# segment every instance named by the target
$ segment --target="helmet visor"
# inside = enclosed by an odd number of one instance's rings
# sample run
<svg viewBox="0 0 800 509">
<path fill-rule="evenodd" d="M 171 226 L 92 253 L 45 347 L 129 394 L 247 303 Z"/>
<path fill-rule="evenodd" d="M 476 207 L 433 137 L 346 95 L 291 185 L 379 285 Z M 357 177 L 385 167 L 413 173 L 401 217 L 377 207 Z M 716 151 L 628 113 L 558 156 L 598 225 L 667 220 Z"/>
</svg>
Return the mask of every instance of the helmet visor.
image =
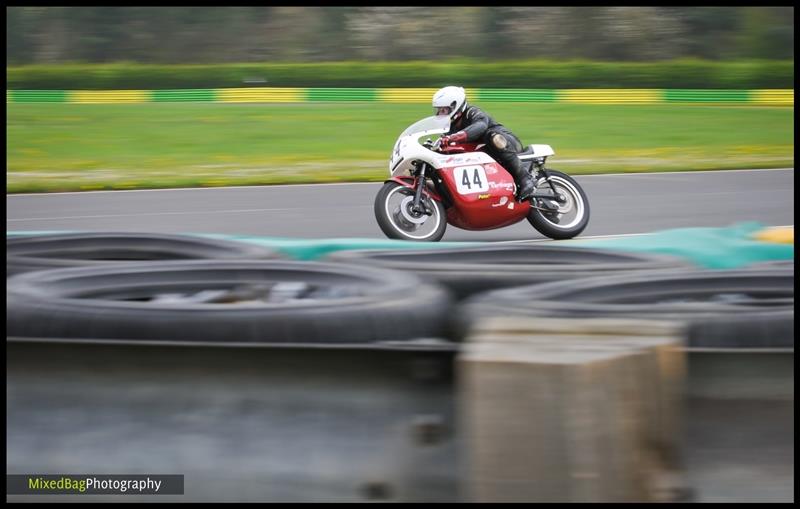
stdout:
<svg viewBox="0 0 800 509">
<path fill-rule="evenodd" d="M 445 107 L 435 107 L 434 109 L 437 116 L 445 115 L 449 115 L 452 111 L 452 107 L 448 106 L 443 106 Z"/>
</svg>

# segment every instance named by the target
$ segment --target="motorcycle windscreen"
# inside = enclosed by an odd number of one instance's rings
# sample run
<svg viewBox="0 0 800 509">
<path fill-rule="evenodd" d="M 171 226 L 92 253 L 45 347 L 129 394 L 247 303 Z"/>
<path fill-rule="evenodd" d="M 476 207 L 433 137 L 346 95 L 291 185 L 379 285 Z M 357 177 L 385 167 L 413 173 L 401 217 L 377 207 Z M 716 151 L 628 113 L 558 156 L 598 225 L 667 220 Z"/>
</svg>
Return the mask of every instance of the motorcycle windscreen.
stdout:
<svg viewBox="0 0 800 509">
<path fill-rule="evenodd" d="M 435 132 L 448 132 L 450 125 L 450 119 L 446 116 L 431 116 L 422 119 L 414 123 L 403 131 L 398 138 L 401 138 L 405 136 L 418 133 L 422 136 L 429 133 L 433 134 Z"/>
<path fill-rule="evenodd" d="M 420 138 L 426 136 L 432 136 L 445 133 L 449 130 L 450 120 L 447 116 L 431 116 L 418 121 L 413 124 L 404 130 L 396 141 L 391 154 L 389 164 L 389 173 L 394 176 L 410 174 L 411 167 L 409 164 L 410 160 L 409 153 L 417 152 L 412 144 L 416 145 L 420 143 Z"/>
</svg>

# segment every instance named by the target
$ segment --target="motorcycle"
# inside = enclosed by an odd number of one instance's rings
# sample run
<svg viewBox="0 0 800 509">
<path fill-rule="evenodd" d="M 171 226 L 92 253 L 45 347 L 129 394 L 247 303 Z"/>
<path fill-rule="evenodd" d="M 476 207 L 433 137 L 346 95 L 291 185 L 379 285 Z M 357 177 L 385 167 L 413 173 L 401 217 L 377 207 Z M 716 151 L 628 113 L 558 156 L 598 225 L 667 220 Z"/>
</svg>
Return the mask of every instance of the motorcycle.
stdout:
<svg viewBox="0 0 800 509">
<path fill-rule="evenodd" d="M 508 226 L 525 219 L 540 233 L 552 239 L 569 239 L 578 235 L 587 227 L 590 211 L 587 196 L 579 184 L 570 176 L 562 172 L 545 168 L 546 158 L 555 154 L 550 145 L 532 144 L 518 155 L 525 170 L 532 175 L 536 184 L 536 190 L 530 199 L 521 202 L 516 199 L 517 187 L 511 174 L 487 153 L 480 150 L 483 144 L 469 143 L 442 145 L 441 139 L 420 141 L 424 137 L 447 133 L 451 122 L 447 116 L 431 116 L 414 123 L 402 132 L 396 142 L 389 163 L 389 178 L 377 194 L 374 205 L 375 216 L 382 231 L 389 238 L 416 241 L 440 241 L 448 224 L 467 230 L 488 230 Z"/>
</svg>

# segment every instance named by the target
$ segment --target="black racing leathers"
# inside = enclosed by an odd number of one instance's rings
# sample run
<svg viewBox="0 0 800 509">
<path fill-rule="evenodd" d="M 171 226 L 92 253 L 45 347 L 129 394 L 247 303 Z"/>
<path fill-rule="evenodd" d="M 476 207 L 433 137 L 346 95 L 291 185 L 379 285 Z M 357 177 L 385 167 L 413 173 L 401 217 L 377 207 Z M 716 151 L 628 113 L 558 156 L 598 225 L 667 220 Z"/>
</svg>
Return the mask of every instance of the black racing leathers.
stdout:
<svg viewBox="0 0 800 509">
<path fill-rule="evenodd" d="M 496 122 L 487 114 L 476 106 L 468 106 L 464 113 L 457 121 L 451 124 L 450 135 L 463 130 L 467 135 L 467 142 L 476 142 L 485 144 L 484 150 L 509 171 L 519 187 L 530 177 L 522 168 L 521 163 L 517 155 L 523 148 L 521 141 L 509 130 L 501 124 Z"/>
</svg>

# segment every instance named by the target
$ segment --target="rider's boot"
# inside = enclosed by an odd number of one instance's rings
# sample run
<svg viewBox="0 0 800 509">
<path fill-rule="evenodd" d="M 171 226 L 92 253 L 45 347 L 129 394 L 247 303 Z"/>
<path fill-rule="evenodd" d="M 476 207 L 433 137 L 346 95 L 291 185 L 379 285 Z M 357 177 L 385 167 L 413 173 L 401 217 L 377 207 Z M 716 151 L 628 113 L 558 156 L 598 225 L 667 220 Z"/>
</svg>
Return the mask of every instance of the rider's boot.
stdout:
<svg viewBox="0 0 800 509">
<path fill-rule="evenodd" d="M 519 187 L 518 196 L 517 200 L 521 202 L 531 198 L 536 189 L 535 184 L 532 177 L 527 172 L 523 172 L 526 173 L 521 177 L 522 182 L 520 183 L 518 182 Z"/>
<path fill-rule="evenodd" d="M 522 202 L 531 198 L 536 188 L 535 183 L 531 175 L 522 168 L 521 162 L 515 154 L 513 157 L 504 162 L 503 166 L 508 169 L 512 176 L 513 176 L 518 188 L 517 197 L 517 201 Z"/>
</svg>

